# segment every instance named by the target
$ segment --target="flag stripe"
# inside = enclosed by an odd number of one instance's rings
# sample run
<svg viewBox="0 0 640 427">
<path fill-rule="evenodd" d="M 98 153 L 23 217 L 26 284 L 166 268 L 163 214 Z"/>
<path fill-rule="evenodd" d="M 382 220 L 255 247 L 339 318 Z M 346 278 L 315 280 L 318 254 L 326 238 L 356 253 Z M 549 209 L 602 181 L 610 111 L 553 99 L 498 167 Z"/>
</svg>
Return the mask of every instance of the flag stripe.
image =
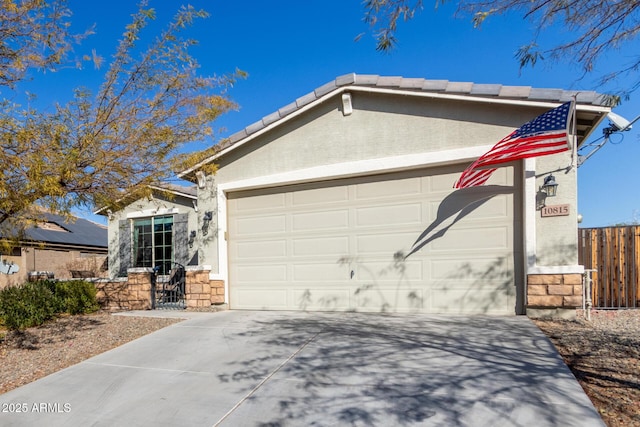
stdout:
<svg viewBox="0 0 640 427">
<path fill-rule="evenodd" d="M 517 129 L 497 143 L 494 147 L 475 161 L 463 171 L 458 181 L 454 184 L 454 188 L 463 188 L 485 184 L 496 168 L 492 166 L 528 158 L 554 154 L 569 150 L 569 145 L 567 128 L 569 123 L 569 119 L 573 109 L 573 102 L 568 102 L 539 116 Z"/>
<path fill-rule="evenodd" d="M 511 148 L 498 153 L 493 153 L 485 157 L 481 157 L 478 163 L 479 165 L 488 164 L 493 164 L 494 162 L 509 161 L 514 160 L 514 157 L 528 153 L 534 154 L 539 152 L 543 155 L 550 151 L 555 150 L 565 151 L 568 149 L 563 141 L 560 143 L 551 143 L 537 144 L 532 147 L 528 145 L 526 146 L 519 146 Z"/>
</svg>

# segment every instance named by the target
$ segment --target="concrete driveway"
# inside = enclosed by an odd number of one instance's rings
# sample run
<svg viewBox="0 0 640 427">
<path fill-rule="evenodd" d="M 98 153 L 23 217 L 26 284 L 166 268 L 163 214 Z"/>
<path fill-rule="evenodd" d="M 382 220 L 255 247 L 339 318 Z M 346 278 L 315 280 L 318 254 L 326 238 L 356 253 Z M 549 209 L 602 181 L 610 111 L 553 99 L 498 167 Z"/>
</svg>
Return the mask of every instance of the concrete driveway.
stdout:
<svg viewBox="0 0 640 427">
<path fill-rule="evenodd" d="M 215 313 L 193 313 L 191 318 L 0 396 L 0 425 L 5 426 L 316 426 L 604 426 L 600 417 L 549 341 L 526 317 L 474 317 L 338 313 L 330 314 L 230 311 Z"/>
</svg>

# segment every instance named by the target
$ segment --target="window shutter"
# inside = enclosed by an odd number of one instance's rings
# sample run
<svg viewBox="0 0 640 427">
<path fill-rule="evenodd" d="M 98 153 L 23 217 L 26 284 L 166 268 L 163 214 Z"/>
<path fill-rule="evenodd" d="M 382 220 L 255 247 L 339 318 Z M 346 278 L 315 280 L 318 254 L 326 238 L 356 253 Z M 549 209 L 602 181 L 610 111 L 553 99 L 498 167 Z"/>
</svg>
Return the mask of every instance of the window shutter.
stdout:
<svg viewBox="0 0 640 427">
<path fill-rule="evenodd" d="M 118 277 L 126 277 L 128 269 L 131 267 L 132 256 L 131 251 L 131 226 L 129 220 L 119 220 L 119 247 L 118 251 L 119 265 Z"/>
<path fill-rule="evenodd" d="M 186 266 L 189 261 L 188 252 L 188 214 L 178 214 L 174 216 L 174 257 L 175 262 Z"/>
</svg>

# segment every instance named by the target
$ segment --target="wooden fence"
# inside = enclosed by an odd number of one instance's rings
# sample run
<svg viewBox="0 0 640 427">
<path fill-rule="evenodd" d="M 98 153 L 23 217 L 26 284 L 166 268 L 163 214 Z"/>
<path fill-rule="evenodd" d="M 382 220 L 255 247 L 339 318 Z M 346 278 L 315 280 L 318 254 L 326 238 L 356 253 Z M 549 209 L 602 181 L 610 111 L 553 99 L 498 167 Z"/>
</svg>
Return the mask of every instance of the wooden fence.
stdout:
<svg viewBox="0 0 640 427">
<path fill-rule="evenodd" d="M 640 308 L 640 226 L 620 226 L 616 227 L 579 229 L 579 262 L 586 269 L 594 270 L 592 274 L 593 281 L 592 288 L 592 303 L 594 308 Z"/>
</svg>

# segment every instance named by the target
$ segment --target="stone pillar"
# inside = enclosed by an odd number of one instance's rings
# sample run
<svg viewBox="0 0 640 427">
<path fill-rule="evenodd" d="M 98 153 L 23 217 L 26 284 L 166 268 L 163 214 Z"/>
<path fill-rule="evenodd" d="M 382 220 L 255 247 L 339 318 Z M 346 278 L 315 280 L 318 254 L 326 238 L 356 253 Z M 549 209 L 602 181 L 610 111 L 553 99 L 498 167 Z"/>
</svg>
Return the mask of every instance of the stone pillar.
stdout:
<svg viewBox="0 0 640 427">
<path fill-rule="evenodd" d="M 582 274 L 576 273 L 569 274 L 530 274 L 527 278 L 527 311 L 534 310 L 574 310 L 582 305 L 583 297 Z"/>
<path fill-rule="evenodd" d="M 151 278 L 152 268 L 133 268 L 128 270 L 129 300 L 129 310 L 147 310 L 151 309 Z"/>
<path fill-rule="evenodd" d="M 212 280 L 208 277 L 212 268 L 205 266 L 188 266 L 186 269 L 186 304 L 187 308 L 207 308 L 215 305 L 224 304 L 225 300 L 224 286 L 224 282 L 220 280 Z"/>
</svg>

